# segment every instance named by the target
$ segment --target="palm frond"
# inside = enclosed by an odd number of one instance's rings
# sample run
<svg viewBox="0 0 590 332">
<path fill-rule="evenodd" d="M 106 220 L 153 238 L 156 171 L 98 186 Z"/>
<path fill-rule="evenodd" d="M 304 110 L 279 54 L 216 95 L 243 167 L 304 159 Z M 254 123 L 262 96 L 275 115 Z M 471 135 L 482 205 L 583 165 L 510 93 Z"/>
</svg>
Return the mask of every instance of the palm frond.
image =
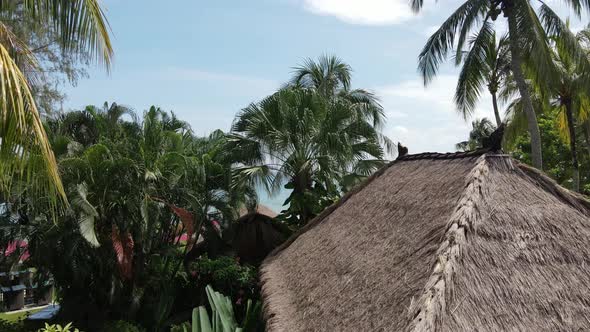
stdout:
<svg viewBox="0 0 590 332">
<path fill-rule="evenodd" d="M 68 202 L 59 176 L 56 162 L 39 114 L 36 108 L 32 94 L 26 79 L 13 60 L 4 45 L 0 44 L 0 75 L 2 79 L 0 83 L 0 122 L 2 126 L 0 130 L 0 191 L 9 192 L 13 180 L 20 178 L 32 178 L 41 174 L 33 174 L 33 164 L 29 161 L 34 154 L 41 154 L 45 170 L 36 170 L 45 173 L 44 179 L 34 191 L 39 195 L 47 195 L 52 198 L 53 205 L 57 206 L 59 201 Z"/>
<path fill-rule="evenodd" d="M 566 0 L 564 1 L 568 6 L 568 7 L 572 9 L 577 17 L 580 18 L 582 14 L 582 9 L 586 9 L 587 12 L 590 12 L 590 1 L 586 0 Z"/>
<path fill-rule="evenodd" d="M 482 24 L 486 25 L 489 20 L 489 15 L 487 15 L 488 11 L 489 11 L 490 3 L 486 1 L 481 2 L 477 2 L 475 6 L 468 13 L 463 20 L 456 46 L 456 50 L 455 59 L 457 65 L 461 63 L 463 54 L 463 50 L 465 43 L 468 39 L 470 31 L 474 28 L 475 25 L 479 23 L 483 16 L 484 19 Z"/>
<path fill-rule="evenodd" d="M 489 2 L 485 0 L 468 0 L 455 11 L 428 40 L 426 44 L 419 55 L 418 68 L 426 86 L 436 75 L 440 65 L 446 58 L 448 54 L 453 48 L 456 35 L 458 30 L 462 28 L 463 24 L 467 18 L 473 17 L 475 11 L 478 15 L 483 16 L 481 8 Z M 468 22 L 473 22 L 476 18 L 471 18 Z M 470 32 L 466 29 L 466 33 Z"/>
<path fill-rule="evenodd" d="M 351 79 L 351 67 L 336 56 L 330 55 L 321 55 L 316 63 L 313 59 L 308 58 L 300 65 L 294 68 L 294 72 L 290 84 L 295 87 L 314 88 L 326 94 L 332 93 L 339 88 L 346 90 L 350 89 Z"/>
<path fill-rule="evenodd" d="M 515 1 L 514 9 L 514 13 L 517 23 L 517 31 L 518 35 L 509 37 L 517 39 L 526 63 L 527 71 L 531 76 L 534 82 L 550 82 L 555 79 L 556 75 L 552 59 L 552 51 L 550 47 L 547 35 L 541 22 L 534 9 L 528 1 Z"/>
<path fill-rule="evenodd" d="M 109 34 L 109 24 L 100 5 L 98 0 L 25 0 L 23 5 L 25 15 L 29 15 L 39 22 L 50 24 L 59 33 L 60 37 L 59 41 L 63 49 L 68 52 L 76 52 L 81 51 L 88 52 L 90 56 L 95 58 L 109 69 L 112 61 L 113 51 Z M 14 10 L 7 0 L 0 3 L 0 10 L 7 11 Z"/>
<path fill-rule="evenodd" d="M 588 59 L 587 51 L 582 47 L 576 35 L 569 29 L 568 24 L 561 19 L 550 7 L 543 3 L 539 9 L 541 22 L 542 22 L 548 35 L 556 41 L 558 47 L 562 48 L 565 53 L 572 57 L 578 68 L 582 72 L 588 72 L 590 69 L 590 63 Z"/>
<path fill-rule="evenodd" d="M 471 116 L 479 99 L 482 89 L 486 82 L 486 75 L 488 70 L 490 70 L 486 64 L 487 56 L 486 52 L 489 44 L 494 43 L 494 34 L 492 24 L 485 22 L 478 33 L 473 39 L 470 50 L 464 62 L 459 76 L 454 99 L 458 110 L 465 120 Z"/>
<path fill-rule="evenodd" d="M 419 13 L 421 10 L 423 6 L 424 2 L 424 0 L 410 0 L 410 6 L 413 12 L 415 13 Z"/>
</svg>

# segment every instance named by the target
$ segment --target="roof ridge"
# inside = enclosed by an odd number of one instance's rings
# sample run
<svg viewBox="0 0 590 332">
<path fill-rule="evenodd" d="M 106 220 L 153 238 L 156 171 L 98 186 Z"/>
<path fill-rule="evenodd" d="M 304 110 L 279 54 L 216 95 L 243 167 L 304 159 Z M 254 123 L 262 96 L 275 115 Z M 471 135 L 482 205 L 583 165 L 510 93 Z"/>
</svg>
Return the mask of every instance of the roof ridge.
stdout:
<svg viewBox="0 0 590 332">
<path fill-rule="evenodd" d="M 453 295 L 452 281 L 455 275 L 457 262 L 461 258 L 463 246 L 467 240 L 467 234 L 471 232 L 474 226 L 474 221 L 480 213 L 477 207 L 483 197 L 483 192 L 482 188 L 489 172 L 489 167 L 485 153 L 478 160 L 468 176 L 466 183 L 455 210 L 448 220 L 445 234 L 439 248 L 436 250 L 437 260 L 417 301 L 412 298 L 408 312 L 411 321 L 406 331 L 434 331 L 439 330 L 446 307 Z"/>
<path fill-rule="evenodd" d="M 301 235 L 317 225 L 337 208 L 343 204 L 352 196 L 361 191 L 374 180 L 382 175 L 392 166 L 401 161 L 427 159 L 455 159 L 473 157 L 485 155 L 488 156 L 509 156 L 502 154 L 497 154 L 493 155 L 487 154 L 491 150 L 487 149 L 479 149 L 465 152 L 447 153 L 433 153 L 429 152 L 411 155 L 402 156 L 389 162 L 389 163 L 378 170 L 331 205 L 324 209 L 324 210 L 296 232 L 286 241 L 281 245 L 274 249 L 267 257 L 267 259 L 274 256 L 287 247 Z"/>
<path fill-rule="evenodd" d="M 442 153 L 434 152 L 426 152 L 415 154 L 411 154 L 400 156 L 395 160 L 402 161 L 407 160 L 430 159 L 453 159 L 473 157 L 483 155 L 490 152 L 494 152 L 490 149 L 486 148 L 479 149 L 461 152 Z"/>
</svg>

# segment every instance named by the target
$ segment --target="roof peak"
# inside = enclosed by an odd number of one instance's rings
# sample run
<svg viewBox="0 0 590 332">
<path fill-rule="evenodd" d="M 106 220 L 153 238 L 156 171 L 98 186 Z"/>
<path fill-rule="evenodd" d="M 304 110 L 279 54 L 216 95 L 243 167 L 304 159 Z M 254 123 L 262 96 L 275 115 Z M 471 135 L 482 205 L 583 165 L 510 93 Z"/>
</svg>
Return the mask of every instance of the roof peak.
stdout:
<svg viewBox="0 0 590 332">
<path fill-rule="evenodd" d="M 398 157 L 396 161 L 414 160 L 433 159 L 454 159 L 475 157 L 487 154 L 493 155 L 508 156 L 500 151 L 493 151 L 488 148 L 483 148 L 475 150 L 460 152 L 441 153 L 435 152 L 426 152 L 415 154 L 409 154 Z"/>
</svg>

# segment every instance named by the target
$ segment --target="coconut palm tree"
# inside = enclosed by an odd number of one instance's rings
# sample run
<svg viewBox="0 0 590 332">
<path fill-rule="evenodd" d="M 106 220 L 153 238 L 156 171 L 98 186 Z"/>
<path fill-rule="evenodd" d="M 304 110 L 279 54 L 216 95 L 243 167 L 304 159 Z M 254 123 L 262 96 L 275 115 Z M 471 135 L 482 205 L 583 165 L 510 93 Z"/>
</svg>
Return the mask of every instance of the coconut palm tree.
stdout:
<svg viewBox="0 0 590 332">
<path fill-rule="evenodd" d="M 576 130 L 578 119 L 587 119 L 590 111 L 590 82 L 583 71 L 579 67 L 575 61 L 563 46 L 561 39 L 554 39 L 555 43 L 553 56 L 555 65 L 558 73 L 558 79 L 549 82 L 549 96 L 552 106 L 559 109 L 560 131 L 562 135 L 569 143 L 572 156 L 573 182 L 573 189 L 579 192 L 579 185 L 580 181 L 579 174 L 578 149 L 576 145 Z"/>
<path fill-rule="evenodd" d="M 337 99 L 348 102 L 351 108 L 354 108 L 362 116 L 373 122 L 375 126 L 382 126 L 385 119 L 383 108 L 380 104 L 378 98 L 372 93 L 364 89 L 351 89 L 352 68 L 338 57 L 324 55 L 319 57 L 318 62 L 308 58 L 300 65 L 294 68 L 294 72 L 289 84 L 290 86 L 301 87 L 318 91 L 319 94 L 329 99 Z"/>
<path fill-rule="evenodd" d="M 365 89 L 355 89 L 351 88 L 352 74 L 352 68 L 341 59 L 333 55 L 322 55 L 316 61 L 310 58 L 306 59 L 301 65 L 296 66 L 288 86 L 301 87 L 314 90 L 331 101 L 337 100 L 344 105 L 347 105 L 361 117 L 372 123 L 374 127 L 378 130 L 377 134 L 385 152 L 391 154 L 394 150 L 394 143 L 379 131 L 383 127 L 385 120 L 384 110 L 377 97 L 371 92 Z M 382 164 L 382 160 L 371 160 L 365 159 L 358 161 L 357 165 L 353 166 L 350 173 L 343 176 L 340 182 L 341 189 L 347 191 L 366 178 L 378 165 Z"/>
<path fill-rule="evenodd" d="M 365 160 L 372 160 L 364 165 L 364 172 L 371 172 L 383 164 L 384 150 L 379 141 L 380 134 L 369 119 L 350 106 L 349 102 L 338 98 L 328 99 L 318 90 L 300 87 L 287 87 L 266 98 L 243 109 L 236 117 L 229 136 L 230 146 L 244 165 L 238 172 L 266 185 L 270 192 L 276 192 L 284 184 L 293 191 L 287 202 L 296 224 L 305 224 L 308 220 L 321 211 L 329 201 L 338 195 L 338 180 L 344 175 L 350 172 Z"/>
<path fill-rule="evenodd" d="M 579 41 L 587 52 L 588 56 L 590 56 L 590 24 L 582 30 L 578 32 L 577 36 Z M 589 117 L 582 121 L 582 132 L 584 136 L 586 143 L 586 147 L 590 156 L 590 117 Z"/>
<path fill-rule="evenodd" d="M 122 132 L 121 126 L 124 122 L 122 117 L 127 116 L 133 121 L 131 122 L 139 123 L 139 119 L 132 109 L 126 106 L 118 104 L 114 102 L 109 105 L 106 101 L 101 108 L 91 105 L 87 106 L 84 111 L 85 111 L 92 115 L 102 135 L 110 139 L 116 139 L 121 136 Z"/>
<path fill-rule="evenodd" d="M 25 17 L 40 24 L 50 26 L 60 36 L 59 43 L 65 52 L 88 52 L 94 58 L 109 68 L 113 52 L 108 32 L 108 25 L 102 9 L 97 0 L 74 0 L 70 1 L 48 0 L 25 0 L 23 1 L 0 1 L 0 61 L 2 65 L 0 71 L 1 88 L 0 101 L 0 140 L 0 191 L 7 192 L 15 179 L 31 179 L 33 171 L 44 171 L 47 175 L 37 189 L 38 194 L 49 194 L 57 204 L 58 196 L 65 200 L 65 193 L 58 174 L 56 163 L 27 79 L 23 73 L 23 69 L 37 66 L 37 62 L 31 51 L 24 42 L 20 41 L 2 21 Z M 41 166 L 32 160 L 39 154 Z"/>
<path fill-rule="evenodd" d="M 498 19 L 500 13 L 507 19 L 508 27 L 508 36 L 511 59 L 511 70 L 523 103 L 526 116 L 528 129 L 531 139 L 533 165 L 538 168 L 542 168 L 541 138 L 536 116 L 525 75 L 524 67 L 527 63 L 527 71 L 537 82 L 548 82 L 554 77 L 555 71 L 551 57 L 551 52 L 547 37 L 548 33 L 564 40 L 565 47 L 579 59 L 584 54 L 575 38 L 561 18 L 544 2 L 539 2 L 539 8 L 534 8 L 530 0 L 467 0 L 453 13 L 429 39 L 419 56 L 419 69 L 425 84 L 429 83 L 437 73 L 440 63 L 444 61 L 449 53 L 456 47 L 457 62 L 461 59 L 466 42 L 471 31 L 479 27 L 478 35 L 482 36 L 486 34 L 491 35 L 494 28 L 492 22 Z M 573 9 L 576 15 L 580 16 L 582 9 L 590 10 L 590 3 L 578 0 L 566 0 L 567 4 Z M 411 5 L 414 11 L 421 11 L 424 0 L 412 0 Z"/>
<path fill-rule="evenodd" d="M 498 127 L 502 124 L 498 104 L 498 89 L 506 83 L 510 76 L 510 52 L 508 46 L 508 40 L 506 36 L 502 37 L 498 42 L 495 31 L 490 34 L 488 30 L 484 30 L 472 37 L 470 44 L 470 49 L 459 59 L 463 59 L 455 94 L 455 102 L 460 113 L 466 119 L 472 115 L 474 111 L 482 90 L 485 85 L 492 98 L 492 103 L 496 124 Z M 457 65 L 461 64 L 461 61 L 457 61 Z"/>
</svg>

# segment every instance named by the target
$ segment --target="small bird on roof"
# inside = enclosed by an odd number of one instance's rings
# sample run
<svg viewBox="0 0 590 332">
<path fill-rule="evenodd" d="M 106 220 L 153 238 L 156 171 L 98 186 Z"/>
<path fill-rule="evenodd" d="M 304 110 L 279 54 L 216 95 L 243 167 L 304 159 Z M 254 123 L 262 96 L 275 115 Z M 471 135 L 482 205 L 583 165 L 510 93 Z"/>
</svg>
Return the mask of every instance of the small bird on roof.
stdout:
<svg viewBox="0 0 590 332">
<path fill-rule="evenodd" d="M 482 142 L 483 148 L 489 149 L 491 151 L 502 151 L 502 144 L 505 125 L 502 123 L 495 131 L 491 133 L 489 137 L 483 139 Z"/>
<path fill-rule="evenodd" d="M 401 142 L 398 142 L 397 146 L 398 152 L 398 157 L 396 158 L 400 158 L 408 154 L 408 148 L 402 145 Z"/>
</svg>

